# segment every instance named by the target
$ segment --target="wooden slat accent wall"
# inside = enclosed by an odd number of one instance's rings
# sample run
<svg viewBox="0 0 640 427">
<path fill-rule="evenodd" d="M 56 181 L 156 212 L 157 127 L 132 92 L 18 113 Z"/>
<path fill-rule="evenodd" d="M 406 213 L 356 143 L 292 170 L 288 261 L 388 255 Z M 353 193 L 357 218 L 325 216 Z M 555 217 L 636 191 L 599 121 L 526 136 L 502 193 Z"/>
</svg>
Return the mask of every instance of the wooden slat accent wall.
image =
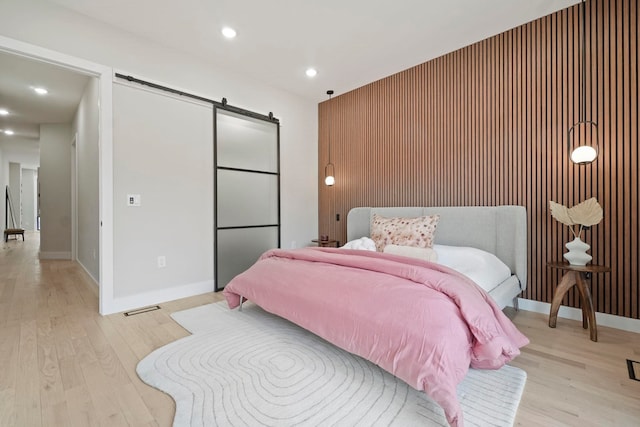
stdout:
<svg viewBox="0 0 640 427">
<path fill-rule="evenodd" d="M 596 310 L 602 312 L 639 319 L 639 197 L 638 165 L 638 0 L 593 0 L 586 3 L 587 116 L 598 123 L 600 153 L 595 163 L 584 167 L 570 163 L 567 130 L 579 120 L 580 102 L 580 4 L 339 96 L 319 104 L 319 231 L 343 242 L 346 237 L 346 215 L 353 206 L 400 206 L 525 205 L 528 211 L 529 265 L 529 285 L 523 297 L 550 303 L 560 272 L 546 268 L 546 261 L 562 259 L 563 245 L 572 238 L 568 229 L 550 217 L 548 200 L 571 206 L 594 195 L 604 208 L 604 220 L 583 236 L 592 247 L 593 262 L 612 266 L 612 273 L 594 276 L 591 286 Z M 332 145 L 332 160 L 336 166 L 336 186 L 327 188 L 323 182 L 324 166 L 327 162 L 329 139 Z M 578 307 L 578 294 L 571 292 L 564 303 Z"/>
</svg>

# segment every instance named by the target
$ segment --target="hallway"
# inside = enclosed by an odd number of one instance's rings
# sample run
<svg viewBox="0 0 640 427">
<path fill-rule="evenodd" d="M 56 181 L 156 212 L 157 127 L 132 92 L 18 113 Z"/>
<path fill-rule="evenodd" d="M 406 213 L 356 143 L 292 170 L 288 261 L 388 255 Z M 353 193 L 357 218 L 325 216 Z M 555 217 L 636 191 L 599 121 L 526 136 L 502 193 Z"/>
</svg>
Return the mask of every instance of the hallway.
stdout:
<svg viewBox="0 0 640 427">
<path fill-rule="evenodd" d="M 136 363 L 151 350 L 188 334 L 169 317 L 170 312 L 208 303 L 220 298 L 212 294 L 165 304 L 161 310 L 129 317 L 119 314 L 103 317 L 99 315 L 97 290 L 88 276 L 74 261 L 38 261 L 39 239 L 36 232 L 26 232 L 24 240 L 2 242 L 0 256 L 0 426 L 76 426 L 80 427 L 96 425 L 121 426 L 166 426 L 171 424 L 175 406 L 171 398 L 141 382 L 135 372 Z"/>
</svg>

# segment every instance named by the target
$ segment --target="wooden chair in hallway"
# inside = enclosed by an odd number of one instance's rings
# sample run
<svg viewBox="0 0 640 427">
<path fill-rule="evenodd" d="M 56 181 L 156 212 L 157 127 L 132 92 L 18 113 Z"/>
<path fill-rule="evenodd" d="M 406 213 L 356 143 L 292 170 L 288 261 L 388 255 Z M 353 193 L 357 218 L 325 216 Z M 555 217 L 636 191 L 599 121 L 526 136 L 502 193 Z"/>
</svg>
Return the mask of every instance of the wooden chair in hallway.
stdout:
<svg viewBox="0 0 640 427">
<path fill-rule="evenodd" d="M 4 241 L 8 243 L 9 237 L 9 236 L 16 235 L 15 240 L 18 240 L 18 235 L 22 236 L 22 241 L 24 241 L 24 229 L 5 229 L 4 232 Z"/>
<path fill-rule="evenodd" d="M 7 184 L 5 191 L 5 220 L 4 241 L 8 243 L 9 236 L 15 235 L 15 240 L 18 240 L 18 235 L 22 235 L 22 239 L 24 242 L 24 229 L 19 228 L 15 228 L 16 224 L 11 197 L 10 196 L 9 186 Z M 14 228 L 9 228 L 9 219 L 11 219 Z"/>
</svg>

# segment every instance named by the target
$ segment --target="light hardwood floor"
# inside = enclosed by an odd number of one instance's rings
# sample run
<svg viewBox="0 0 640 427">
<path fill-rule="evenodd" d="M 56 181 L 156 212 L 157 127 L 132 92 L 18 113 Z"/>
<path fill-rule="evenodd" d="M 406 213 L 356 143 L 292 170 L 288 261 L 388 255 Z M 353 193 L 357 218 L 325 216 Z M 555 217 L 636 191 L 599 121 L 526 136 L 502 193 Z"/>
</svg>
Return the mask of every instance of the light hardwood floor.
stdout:
<svg viewBox="0 0 640 427">
<path fill-rule="evenodd" d="M 24 242 L 11 240 L 0 248 L 0 426 L 171 426 L 175 406 L 171 398 L 141 382 L 135 372 L 136 363 L 154 349 L 189 334 L 168 316 L 172 312 L 221 300 L 221 294 L 209 294 L 161 304 L 161 310 L 129 317 L 118 314 L 103 317 L 99 315 L 96 289 L 80 267 L 68 261 L 37 261 L 38 236 L 30 232 Z M 512 364 L 526 370 L 528 378 L 516 421 L 519 426 L 640 426 L 640 382 L 628 379 L 626 358 L 640 361 L 640 335 L 603 327 L 599 328 L 599 342 L 593 343 L 579 322 L 559 318 L 556 330 L 547 327 L 547 316 L 524 311 L 507 312 L 532 342 Z"/>
</svg>

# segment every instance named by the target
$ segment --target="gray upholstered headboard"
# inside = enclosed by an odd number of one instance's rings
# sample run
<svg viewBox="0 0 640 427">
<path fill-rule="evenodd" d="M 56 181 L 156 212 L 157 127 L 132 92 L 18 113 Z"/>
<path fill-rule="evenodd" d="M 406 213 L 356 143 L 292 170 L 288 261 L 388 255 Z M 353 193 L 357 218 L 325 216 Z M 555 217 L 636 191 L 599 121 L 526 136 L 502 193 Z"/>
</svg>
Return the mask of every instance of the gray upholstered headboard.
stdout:
<svg viewBox="0 0 640 427">
<path fill-rule="evenodd" d="M 440 216 L 435 235 L 435 243 L 445 245 L 474 247 L 494 254 L 504 262 L 519 279 L 521 289 L 525 290 L 527 275 L 527 244 L 526 211 L 523 206 L 496 206 L 491 207 L 359 207 L 351 209 L 347 218 L 347 241 L 353 240 L 365 236 L 370 236 L 370 229 L 371 217 L 375 213 L 385 217 L 415 217 L 427 215 L 439 214 Z"/>
</svg>

